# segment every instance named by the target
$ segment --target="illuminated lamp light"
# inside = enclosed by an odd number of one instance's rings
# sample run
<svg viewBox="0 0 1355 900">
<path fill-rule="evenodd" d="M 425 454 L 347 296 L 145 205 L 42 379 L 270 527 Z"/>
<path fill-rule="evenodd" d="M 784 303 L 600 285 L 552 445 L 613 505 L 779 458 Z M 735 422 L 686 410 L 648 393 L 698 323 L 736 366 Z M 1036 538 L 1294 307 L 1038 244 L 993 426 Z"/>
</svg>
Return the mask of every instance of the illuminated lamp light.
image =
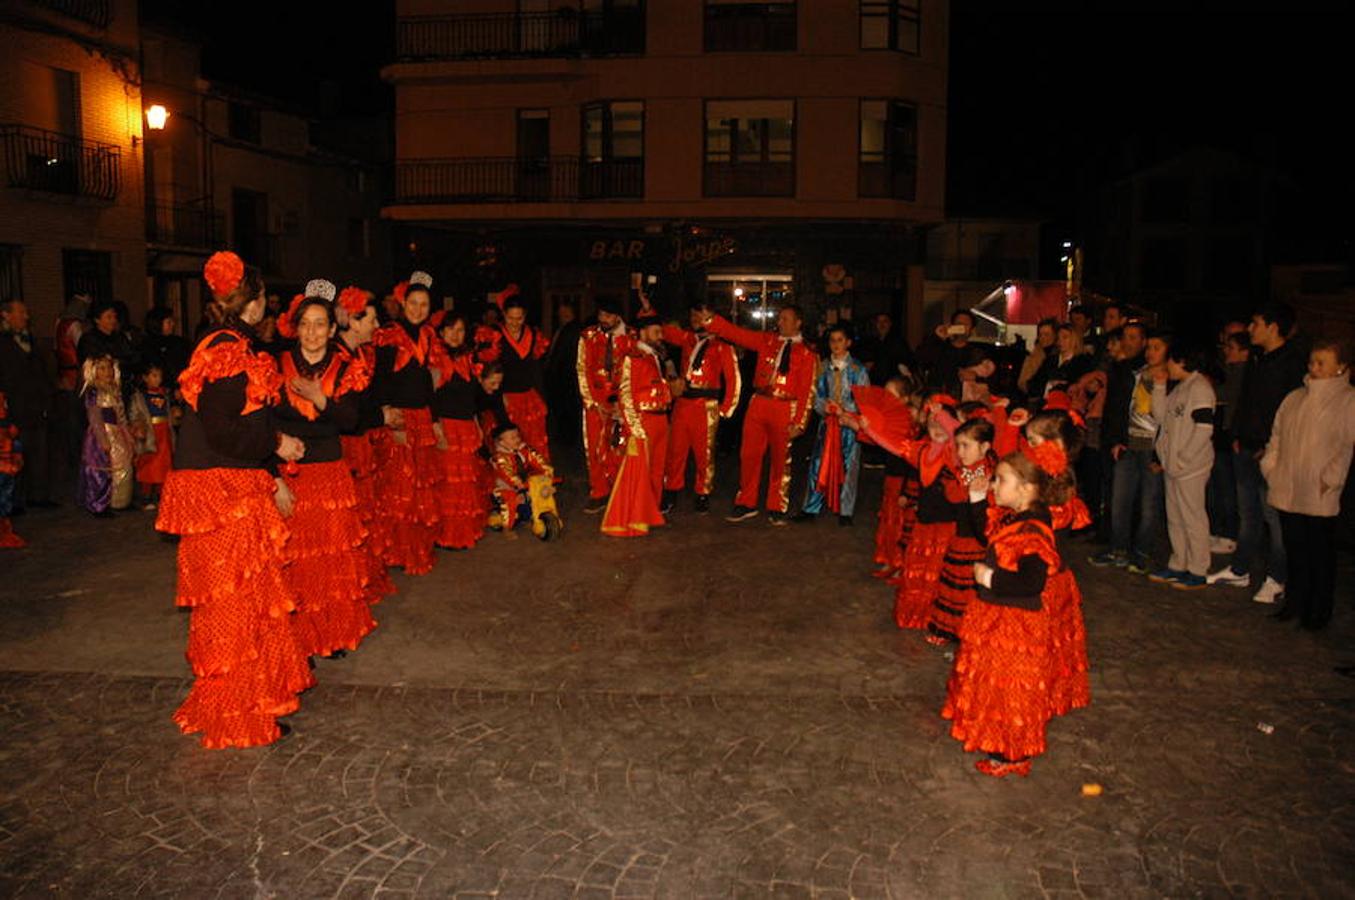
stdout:
<svg viewBox="0 0 1355 900">
<path fill-rule="evenodd" d="M 169 113 L 165 106 L 158 103 L 147 108 L 146 113 L 147 126 L 149 130 L 161 131 L 165 128 Z"/>
</svg>

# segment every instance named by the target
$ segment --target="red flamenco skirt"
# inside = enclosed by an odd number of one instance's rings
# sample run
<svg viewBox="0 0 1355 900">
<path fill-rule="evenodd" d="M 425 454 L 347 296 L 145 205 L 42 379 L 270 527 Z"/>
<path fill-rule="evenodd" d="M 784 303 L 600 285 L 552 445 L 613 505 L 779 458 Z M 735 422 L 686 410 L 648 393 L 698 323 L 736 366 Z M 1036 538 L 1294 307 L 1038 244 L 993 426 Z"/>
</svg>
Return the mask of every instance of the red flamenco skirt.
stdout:
<svg viewBox="0 0 1355 900">
<path fill-rule="evenodd" d="M 923 629 L 928 624 L 934 599 L 937 595 L 939 577 L 943 566 L 945 554 L 955 530 L 955 522 L 919 523 L 914 526 L 911 539 L 905 551 L 895 603 L 895 620 L 899 629 Z"/>
<path fill-rule="evenodd" d="M 376 478 L 377 530 L 386 537 L 383 558 L 386 565 L 403 567 L 407 574 L 416 575 L 431 571 L 434 561 L 434 545 L 438 532 L 438 484 L 442 476 L 442 464 L 437 451 L 431 416 L 427 409 L 403 409 L 405 442 L 401 444 L 388 435 L 376 444 L 378 469 Z"/>
<path fill-rule="evenodd" d="M 601 532 L 612 537 L 639 537 L 648 534 L 651 528 L 664 525 L 665 521 L 659 510 L 658 501 L 655 497 L 649 459 L 648 442 L 631 436 L 628 441 L 601 525 Z"/>
<path fill-rule="evenodd" d="M 884 572 L 891 573 L 901 567 L 903 558 L 903 550 L 900 544 L 904 526 L 905 510 L 898 502 L 902 494 L 903 476 L 885 476 L 882 499 L 878 515 L 875 536 L 874 562 L 882 568 Z"/>
<path fill-rule="evenodd" d="M 1090 702 L 1089 673 L 1085 628 L 1082 612 L 1082 597 L 1072 572 L 1065 568 L 1050 578 L 1050 584 L 1045 593 L 1048 609 L 1050 638 L 1049 655 L 1050 672 L 1049 679 L 1051 715 L 1062 715 L 1072 710 L 1088 706 Z"/>
<path fill-rule="evenodd" d="M 915 476 L 904 477 L 903 485 L 901 493 L 905 501 L 904 505 L 901 510 L 902 516 L 898 549 L 900 563 L 892 577 L 889 578 L 889 583 L 898 586 L 901 582 L 902 560 L 911 541 L 911 537 L 917 522 L 917 506 L 921 488 L 920 483 Z"/>
<path fill-rule="evenodd" d="M 441 425 L 448 448 L 439 453 L 442 464 L 442 479 L 439 485 L 440 528 L 437 542 L 439 546 L 452 549 L 470 549 L 486 532 L 489 492 L 485 490 L 485 471 L 487 467 L 479 452 L 484 443 L 480 429 L 473 419 L 458 419 L 442 418 Z"/>
<path fill-rule="evenodd" d="M 295 474 L 286 477 L 295 498 L 293 513 L 287 522 L 291 534 L 285 549 L 286 566 L 283 575 L 298 603 L 294 629 L 303 651 L 312 656 L 327 656 L 338 650 L 356 650 L 362 639 L 377 626 L 369 607 L 367 580 L 370 565 L 362 548 L 365 534 L 356 511 L 356 497 L 346 461 L 297 465 Z"/>
<path fill-rule="evenodd" d="M 1049 618 L 1044 611 L 1031 611 L 977 601 L 967 611 L 963 640 L 958 649 L 941 716 L 952 721 L 951 735 L 964 744 L 964 750 L 998 754 L 1013 762 L 1038 755 L 1046 750 L 1045 729 L 1049 718 L 1048 663 Z"/>
<path fill-rule="evenodd" d="M 974 578 L 974 564 L 984 560 L 985 549 L 976 538 L 968 537 L 953 537 L 946 551 L 928 624 L 928 630 L 934 634 L 954 640 L 962 639 L 961 627 L 964 615 L 972 602 L 976 601 L 976 588 Z"/>
<path fill-rule="evenodd" d="M 173 440 L 170 422 L 155 422 L 153 426 L 156 450 L 152 453 L 142 454 L 135 460 L 135 479 L 140 485 L 162 485 L 172 467 Z"/>
<path fill-rule="evenodd" d="M 547 429 L 547 407 L 539 393 L 533 389 L 523 392 L 503 392 L 505 410 L 513 424 L 517 426 L 525 442 L 543 456 L 549 464 L 551 459 Z"/>
<path fill-rule="evenodd" d="M 192 608 L 186 656 L 196 677 L 189 695 L 172 717 L 184 733 L 200 733 L 205 748 L 248 747 L 269 744 L 281 735 L 275 720 L 299 708 L 298 694 L 314 684 L 305 653 L 296 638 L 290 613 L 296 608 L 282 572 L 288 530 L 275 505 L 273 479 L 262 469 L 221 469 L 172 471 L 167 478 L 156 527 L 162 531 L 179 535 L 177 605 Z"/>
<path fill-rule="evenodd" d="M 364 564 L 367 602 L 375 604 L 384 597 L 396 593 L 383 559 L 384 548 L 389 544 L 378 529 L 378 518 L 376 514 L 376 452 L 373 438 L 386 433 L 380 429 L 357 435 L 345 435 L 341 437 L 343 456 L 351 475 L 356 501 L 355 513 L 367 536 L 360 549 Z"/>
<path fill-rule="evenodd" d="M 11 520 L 7 517 L 0 517 L 0 549 L 19 549 L 27 546 L 26 541 L 13 531 Z"/>
</svg>

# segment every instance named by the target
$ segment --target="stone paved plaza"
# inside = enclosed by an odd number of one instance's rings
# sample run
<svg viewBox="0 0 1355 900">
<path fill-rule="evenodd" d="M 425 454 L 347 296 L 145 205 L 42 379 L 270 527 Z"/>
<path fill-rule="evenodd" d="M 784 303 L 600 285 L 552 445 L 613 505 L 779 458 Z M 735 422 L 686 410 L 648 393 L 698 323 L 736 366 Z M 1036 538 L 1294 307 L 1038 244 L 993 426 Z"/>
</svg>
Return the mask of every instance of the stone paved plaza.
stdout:
<svg viewBox="0 0 1355 900">
<path fill-rule="evenodd" d="M 157 537 L 146 512 L 101 522 L 67 509 L 15 521 L 32 546 L 0 560 L 0 897 L 922 897 L 1355 896 L 1355 682 L 1332 671 L 1355 656 L 1348 564 L 1334 627 L 1317 636 L 1274 622 L 1240 590 L 1178 593 L 1084 565 L 1085 544 L 1070 553 L 1086 594 L 1094 705 L 1051 724 L 1049 751 L 1026 781 L 982 777 L 939 718 L 949 660 L 891 622 L 892 593 L 867 574 L 878 477 L 868 471 L 856 528 L 825 521 L 783 529 L 693 515 L 684 499 L 670 529 L 639 541 L 605 541 L 566 491 L 568 533 L 559 545 L 492 536 L 471 553 L 443 554 L 430 577 L 396 579 L 401 592 L 376 608 L 381 626 L 354 655 L 317 664 L 319 686 L 305 695 L 289 736 L 268 749 L 207 752 L 175 729 L 169 716 L 187 689 L 186 615 L 173 608 L 174 546 Z"/>
</svg>

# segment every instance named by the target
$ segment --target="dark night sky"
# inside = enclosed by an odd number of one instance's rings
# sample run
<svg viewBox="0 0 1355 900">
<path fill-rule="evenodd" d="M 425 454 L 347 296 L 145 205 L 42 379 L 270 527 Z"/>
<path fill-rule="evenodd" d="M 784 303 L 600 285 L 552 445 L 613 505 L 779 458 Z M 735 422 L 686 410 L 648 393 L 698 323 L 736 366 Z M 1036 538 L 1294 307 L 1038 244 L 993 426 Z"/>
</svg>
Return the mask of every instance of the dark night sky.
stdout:
<svg viewBox="0 0 1355 900">
<path fill-rule="evenodd" d="M 1030 215 L 1071 222 L 1082 187 L 1122 169 L 1130 157 L 1150 162 L 1197 143 L 1232 150 L 1290 175 L 1306 210 L 1287 226 L 1313 248 L 1351 232 L 1344 215 L 1355 201 L 1348 146 L 1334 138 L 1338 125 L 1351 115 L 1350 18 L 1339 4 L 1292 0 L 1271 14 L 1179 12 L 1195 7 L 1185 2 L 988 2 L 952 0 L 948 205 L 952 213 Z M 320 111 L 320 81 L 336 81 L 342 88 L 342 113 L 379 113 L 391 105 L 391 91 L 377 80 L 378 67 L 389 60 L 394 40 L 393 1 L 361 2 L 349 8 L 328 3 L 240 0 L 225 17 L 216 5 L 191 6 L 172 0 L 145 0 L 143 15 L 171 16 L 213 36 L 205 51 L 204 68 L 210 76 L 282 98 L 311 111 Z M 1242 4 L 1215 4 L 1233 11 Z"/>
</svg>

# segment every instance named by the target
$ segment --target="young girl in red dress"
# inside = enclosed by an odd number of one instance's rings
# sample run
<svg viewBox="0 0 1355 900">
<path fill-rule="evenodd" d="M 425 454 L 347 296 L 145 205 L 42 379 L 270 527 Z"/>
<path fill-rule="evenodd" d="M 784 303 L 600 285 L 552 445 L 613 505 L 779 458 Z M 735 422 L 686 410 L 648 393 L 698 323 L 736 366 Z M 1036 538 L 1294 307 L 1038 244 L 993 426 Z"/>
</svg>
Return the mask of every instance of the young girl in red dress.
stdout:
<svg viewBox="0 0 1355 900">
<path fill-rule="evenodd" d="M 1029 774 L 1032 759 L 1046 750 L 1045 729 L 1051 715 L 1048 673 L 1050 668 L 1049 609 L 1062 601 L 1052 595 L 1066 587 L 1052 577 L 1062 569 L 1048 512 L 1050 506 L 1067 501 L 1068 479 L 1054 474 L 1066 463 L 1052 446 L 1009 455 L 997 467 L 994 482 L 994 502 L 1006 515 L 994 516 L 984 560 L 973 566 L 978 598 L 966 612 L 963 639 L 958 648 L 941 715 L 952 722 L 951 734 L 969 750 L 988 754 L 975 765 L 982 773 L 998 777 Z"/>
<path fill-rule="evenodd" d="M 900 629 L 923 629 L 928 623 L 946 549 L 956 528 L 951 503 L 947 496 L 947 485 L 956 481 L 957 461 L 952 437 L 959 424 L 953 399 L 938 394 L 923 405 L 927 438 L 907 443 L 902 457 L 918 470 L 921 492 L 917 504 L 917 516 L 904 555 L 895 605 L 895 622 Z"/>
<path fill-rule="evenodd" d="M 984 418 L 972 418 L 956 430 L 954 442 L 958 466 L 954 471 L 955 479 L 947 484 L 947 498 L 951 504 L 955 527 L 947 547 L 927 626 L 929 643 L 940 646 L 960 640 L 962 619 L 975 594 L 974 564 L 984 558 L 988 505 L 988 488 L 996 463 L 992 455 L 993 425 Z"/>
</svg>

